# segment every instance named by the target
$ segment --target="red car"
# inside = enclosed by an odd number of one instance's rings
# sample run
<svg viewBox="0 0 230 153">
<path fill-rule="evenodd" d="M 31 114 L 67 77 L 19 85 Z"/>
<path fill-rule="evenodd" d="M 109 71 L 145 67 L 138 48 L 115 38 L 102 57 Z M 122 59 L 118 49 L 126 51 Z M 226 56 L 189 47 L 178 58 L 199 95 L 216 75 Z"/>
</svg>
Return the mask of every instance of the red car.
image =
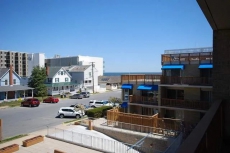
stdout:
<svg viewBox="0 0 230 153">
<path fill-rule="evenodd" d="M 29 99 L 25 99 L 22 103 L 21 101 L 21 106 L 30 106 L 28 107 L 37 106 L 37 108 L 40 104 L 40 101 L 38 99 L 34 98 L 27 98 Z"/>
<path fill-rule="evenodd" d="M 52 97 L 48 97 L 42 101 L 44 102 L 42 103 L 58 103 L 59 101 L 59 99 L 51 96 Z"/>
</svg>

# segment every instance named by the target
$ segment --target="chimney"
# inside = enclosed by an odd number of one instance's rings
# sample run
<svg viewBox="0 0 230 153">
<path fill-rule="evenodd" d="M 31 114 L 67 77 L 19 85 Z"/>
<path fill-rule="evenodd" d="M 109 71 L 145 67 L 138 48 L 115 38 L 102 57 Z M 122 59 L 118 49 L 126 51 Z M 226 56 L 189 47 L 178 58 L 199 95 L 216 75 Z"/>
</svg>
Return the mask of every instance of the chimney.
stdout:
<svg viewBox="0 0 230 153">
<path fill-rule="evenodd" d="M 12 65 L 10 65 L 9 76 L 9 83 L 11 87 L 13 84 L 13 69 Z"/>
<path fill-rule="evenodd" d="M 46 74 L 48 77 L 49 73 L 49 68 L 50 67 L 46 66 Z"/>
</svg>

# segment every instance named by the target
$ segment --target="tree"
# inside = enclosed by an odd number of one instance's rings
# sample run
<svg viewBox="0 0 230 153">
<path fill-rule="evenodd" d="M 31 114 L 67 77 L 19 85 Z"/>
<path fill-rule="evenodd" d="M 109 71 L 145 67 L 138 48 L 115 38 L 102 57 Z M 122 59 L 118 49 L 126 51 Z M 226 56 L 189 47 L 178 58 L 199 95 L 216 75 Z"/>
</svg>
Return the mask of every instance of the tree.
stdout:
<svg viewBox="0 0 230 153">
<path fill-rule="evenodd" d="M 35 94 L 43 99 L 43 97 L 47 95 L 47 89 L 44 83 L 46 79 L 46 69 L 42 67 L 37 66 L 33 68 L 31 76 L 29 79 L 28 86 L 34 88 L 35 90 Z"/>
<path fill-rule="evenodd" d="M 122 103 L 122 102 L 121 98 L 114 97 L 110 97 L 109 100 L 110 102 L 117 103 Z"/>
</svg>

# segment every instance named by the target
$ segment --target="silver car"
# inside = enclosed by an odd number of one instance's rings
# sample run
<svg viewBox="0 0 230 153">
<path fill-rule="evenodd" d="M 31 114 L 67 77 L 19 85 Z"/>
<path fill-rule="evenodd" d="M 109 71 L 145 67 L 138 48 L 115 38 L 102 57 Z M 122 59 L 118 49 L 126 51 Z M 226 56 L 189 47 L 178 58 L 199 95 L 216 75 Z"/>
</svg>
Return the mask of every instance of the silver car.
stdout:
<svg viewBox="0 0 230 153">
<path fill-rule="evenodd" d="M 83 95 L 81 94 L 75 94 L 69 97 L 72 99 L 82 99 L 83 97 Z"/>
</svg>

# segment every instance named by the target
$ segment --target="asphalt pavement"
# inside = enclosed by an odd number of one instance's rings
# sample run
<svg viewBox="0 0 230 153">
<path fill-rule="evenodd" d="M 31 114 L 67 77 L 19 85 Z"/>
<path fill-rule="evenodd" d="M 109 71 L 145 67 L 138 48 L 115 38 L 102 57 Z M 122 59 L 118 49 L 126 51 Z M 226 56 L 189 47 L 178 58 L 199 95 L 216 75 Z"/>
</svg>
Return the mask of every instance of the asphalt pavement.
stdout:
<svg viewBox="0 0 230 153">
<path fill-rule="evenodd" d="M 56 118 L 58 111 L 60 107 L 66 107 L 75 104 L 79 103 L 80 104 L 88 105 L 90 100 L 106 100 L 110 98 L 108 97 L 116 97 L 120 98 L 121 96 L 121 92 L 122 91 L 119 90 L 115 91 L 111 91 L 103 93 L 93 94 L 92 93 L 90 98 L 78 99 L 60 99 L 59 103 L 56 104 L 52 103 L 41 103 L 39 107 L 20 107 L 10 108 L 0 109 L 0 118 L 2 119 L 3 125 L 3 139 L 21 134 L 25 134 L 33 132 L 47 128 L 47 126 L 55 126 L 61 124 L 66 121 L 75 119 L 73 118 L 63 118 L 65 119 Z"/>
</svg>

